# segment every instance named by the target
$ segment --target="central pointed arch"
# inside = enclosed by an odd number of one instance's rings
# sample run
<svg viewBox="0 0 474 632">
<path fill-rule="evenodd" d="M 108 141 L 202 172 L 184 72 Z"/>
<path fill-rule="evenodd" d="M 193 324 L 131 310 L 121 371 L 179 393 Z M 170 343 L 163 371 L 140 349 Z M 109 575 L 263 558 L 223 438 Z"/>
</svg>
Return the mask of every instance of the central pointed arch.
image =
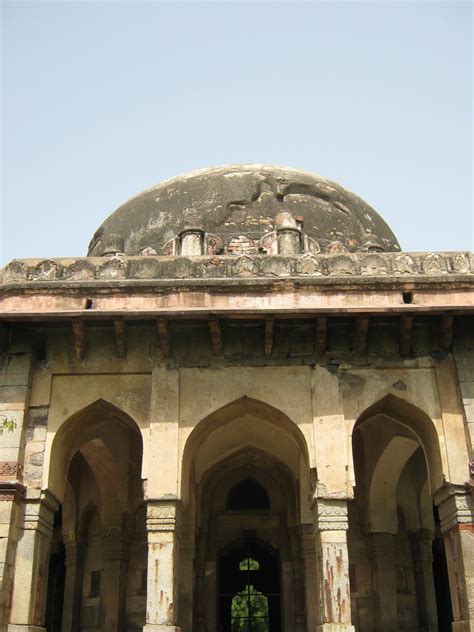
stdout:
<svg viewBox="0 0 474 632">
<path fill-rule="evenodd" d="M 185 505 L 189 501 L 190 478 L 197 453 L 200 447 L 210 439 L 210 435 L 229 425 L 237 419 L 249 416 L 267 423 L 294 445 L 298 451 L 302 462 L 302 468 L 305 472 L 305 476 L 309 474 L 309 453 L 308 446 L 305 436 L 296 423 L 280 410 L 263 401 L 244 396 L 221 407 L 200 421 L 191 432 L 183 449 L 181 477 L 181 497 Z M 249 445 L 261 450 L 271 448 L 272 437 L 268 437 L 268 445 L 261 445 L 261 441 L 258 437 L 258 428 L 250 428 L 250 435 L 236 439 L 233 445 L 228 444 L 228 451 L 224 454 L 216 455 L 216 460 L 207 464 L 211 467 L 218 461 L 240 450 Z M 295 472 L 297 478 L 300 478 L 300 472 Z"/>
</svg>

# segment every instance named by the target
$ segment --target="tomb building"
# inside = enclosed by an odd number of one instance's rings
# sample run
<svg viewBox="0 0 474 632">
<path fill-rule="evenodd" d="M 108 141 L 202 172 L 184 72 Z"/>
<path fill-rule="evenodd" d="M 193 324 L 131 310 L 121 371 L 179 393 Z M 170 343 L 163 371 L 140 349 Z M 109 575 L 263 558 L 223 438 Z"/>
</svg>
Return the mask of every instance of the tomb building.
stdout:
<svg viewBox="0 0 474 632">
<path fill-rule="evenodd" d="M 259 165 L 235 165 L 203 170 L 168 180 L 126 201 L 95 231 L 86 257 L 14 260 L 0 271 L 0 414 L 17 426 L 0 437 L 0 632 L 474 632 L 473 442 L 474 438 L 474 255 L 469 252 L 404 252 L 380 215 L 359 197 L 330 180 L 294 169 Z"/>
</svg>

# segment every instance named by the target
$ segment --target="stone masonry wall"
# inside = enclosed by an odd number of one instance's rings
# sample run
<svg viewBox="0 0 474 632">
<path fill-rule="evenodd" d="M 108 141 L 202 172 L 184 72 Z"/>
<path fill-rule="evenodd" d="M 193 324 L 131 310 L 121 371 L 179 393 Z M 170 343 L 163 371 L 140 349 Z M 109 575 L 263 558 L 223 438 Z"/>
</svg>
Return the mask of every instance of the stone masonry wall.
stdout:
<svg viewBox="0 0 474 632">
<path fill-rule="evenodd" d="M 468 323 L 461 328 L 457 335 L 454 349 L 454 355 L 458 373 L 461 396 L 463 401 L 466 419 L 468 439 L 471 447 L 471 460 L 474 460 L 474 358 L 474 332 Z"/>
</svg>

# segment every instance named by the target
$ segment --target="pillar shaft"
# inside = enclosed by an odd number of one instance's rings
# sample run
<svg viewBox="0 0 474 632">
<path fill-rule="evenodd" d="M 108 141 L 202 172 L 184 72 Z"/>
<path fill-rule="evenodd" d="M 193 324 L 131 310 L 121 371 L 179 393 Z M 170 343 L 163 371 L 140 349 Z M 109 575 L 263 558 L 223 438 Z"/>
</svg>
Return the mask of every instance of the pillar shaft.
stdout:
<svg viewBox="0 0 474 632">
<path fill-rule="evenodd" d="M 318 574 L 319 606 L 319 624 L 316 632 L 354 632 L 355 628 L 351 624 L 351 613 L 347 537 L 348 521 L 346 500 L 318 498 L 314 503 L 313 516 Z"/>
<path fill-rule="evenodd" d="M 105 618 L 105 629 L 109 632 L 117 632 L 123 628 L 123 623 L 125 611 L 127 570 L 128 562 L 128 552 L 130 540 L 122 529 L 109 529 L 105 534 L 103 538 L 104 554 L 104 583 L 103 598 Z"/>
<path fill-rule="evenodd" d="M 373 533 L 370 540 L 371 548 L 371 555 L 374 572 L 376 587 L 376 614 L 377 628 L 386 632 L 398 632 L 397 592 L 396 589 L 394 536 L 390 533 Z"/>
<path fill-rule="evenodd" d="M 410 533 L 410 538 L 414 568 L 418 608 L 421 627 L 428 632 L 438 632 L 438 623 L 436 597 L 435 590 L 433 572 L 432 533 L 426 529 L 422 529 Z"/>
<path fill-rule="evenodd" d="M 25 509 L 23 529 L 18 545 L 15 563 L 15 575 L 10 619 L 9 632 L 28 631 L 41 629 L 44 624 L 45 606 L 50 548 L 53 526 L 54 515 L 60 505 L 50 493 L 43 492 L 41 498 L 25 500 Z"/>
<path fill-rule="evenodd" d="M 84 569 L 85 549 L 84 545 L 75 541 L 65 542 L 66 566 L 63 608 L 61 632 L 77 632 L 80 619 L 80 610 L 82 595 L 83 575 Z"/>
<path fill-rule="evenodd" d="M 465 487 L 450 485 L 442 488 L 435 495 L 435 501 L 438 507 L 442 531 L 444 538 L 454 621 L 452 625 L 453 632 L 473 632 L 474 626 L 474 500 Z"/>
<path fill-rule="evenodd" d="M 177 625 L 177 565 L 178 557 L 177 553 L 178 543 L 178 508 L 177 501 L 163 500 L 148 500 L 147 509 L 148 557 L 146 625 L 143 632 L 179 632 Z"/>
</svg>

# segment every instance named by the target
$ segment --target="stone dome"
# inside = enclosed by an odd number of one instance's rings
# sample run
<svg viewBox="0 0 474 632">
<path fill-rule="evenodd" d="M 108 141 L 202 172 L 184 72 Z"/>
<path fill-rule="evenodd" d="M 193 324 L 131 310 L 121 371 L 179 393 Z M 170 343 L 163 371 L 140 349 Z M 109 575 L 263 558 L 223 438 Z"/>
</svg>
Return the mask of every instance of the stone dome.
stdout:
<svg viewBox="0 0 474 632">
<path fill-rule="evenodd" d="M 168 255 L 179 254 L 180 236 L 186 231 L 201 235 L 204 245 L 201 253 L 231 254 L 275 253 L 277 229 L 292 226 L 299 231 L 304 245 L 301 250 L 316 252 L 399 251 L 400 247 L 395 236 L 379 214 L 359 197 L 336 183 L 316 175 L 295 169 L 261 165 L 233 165 L 195 171 L 163 182 L 131 198 L 110 215 L 95 233 L 88 250 L 88 256 L 99 256 L 120 251 L 128 255 Z"/>
</svg>

